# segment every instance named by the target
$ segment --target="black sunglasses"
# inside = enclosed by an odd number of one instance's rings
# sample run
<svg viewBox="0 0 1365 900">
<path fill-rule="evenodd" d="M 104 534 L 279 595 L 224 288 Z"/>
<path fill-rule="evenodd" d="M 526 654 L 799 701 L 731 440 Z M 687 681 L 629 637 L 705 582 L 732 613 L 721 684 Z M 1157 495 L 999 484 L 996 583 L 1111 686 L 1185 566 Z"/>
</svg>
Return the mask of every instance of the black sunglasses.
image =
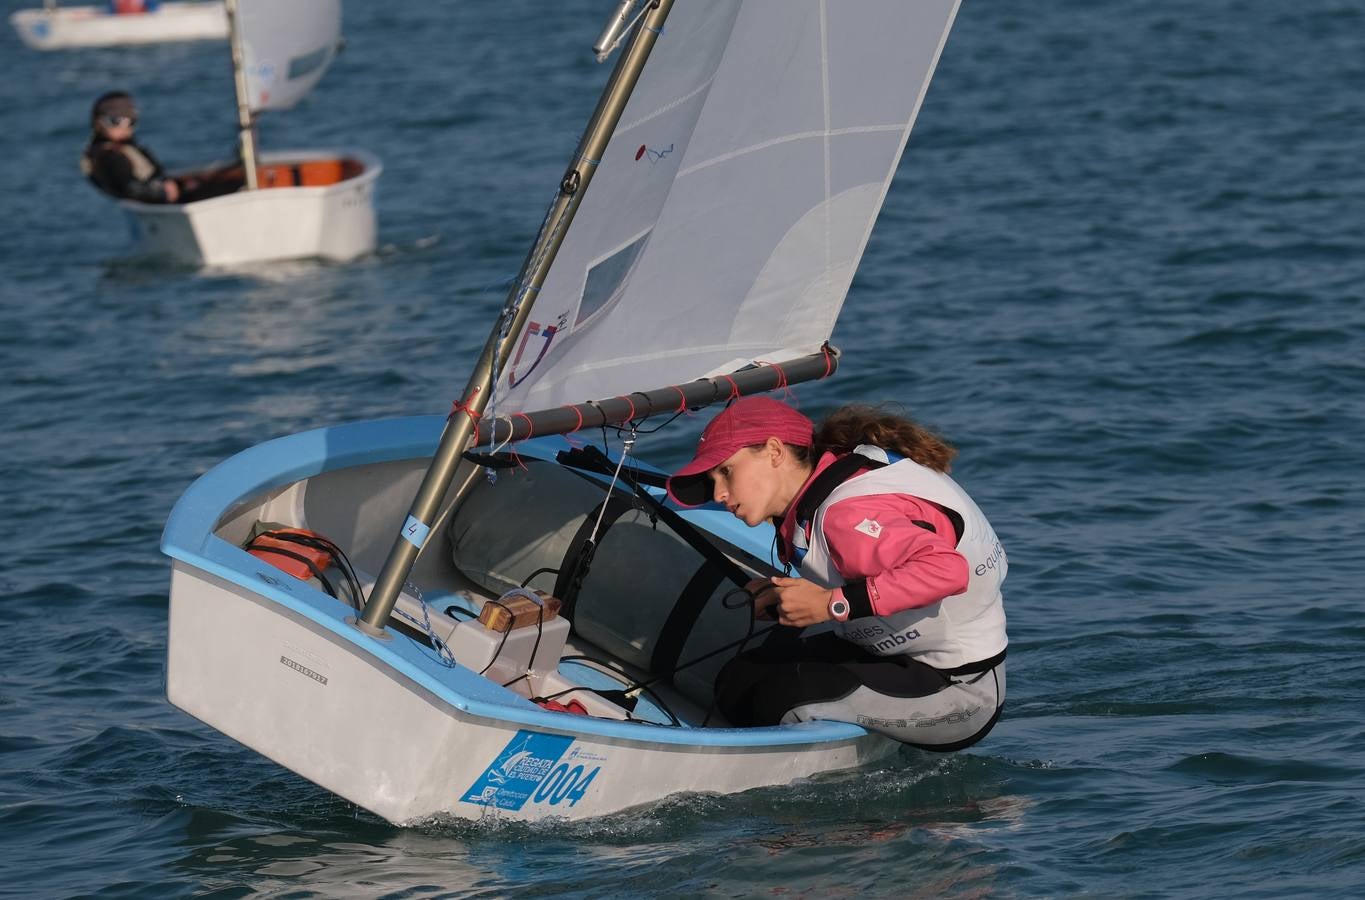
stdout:
<svg viewBox="0 0 1365 900">
<path fill-rule="evenodd" d="M 137 118 L 130 116 L 101 116 L 99 122 L 107 127 L 136 126 Z"/>
</svg>

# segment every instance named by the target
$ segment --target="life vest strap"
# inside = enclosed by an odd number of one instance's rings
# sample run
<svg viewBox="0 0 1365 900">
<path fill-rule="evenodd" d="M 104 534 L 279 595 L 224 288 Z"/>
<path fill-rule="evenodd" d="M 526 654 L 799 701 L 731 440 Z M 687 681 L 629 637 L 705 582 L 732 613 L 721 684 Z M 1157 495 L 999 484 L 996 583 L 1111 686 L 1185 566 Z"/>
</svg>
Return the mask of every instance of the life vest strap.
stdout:
<svg viewBox="0 0 1365 900">
<path fill-rule="evenodd" d="M 851 453 L 836 460 L 818 475 L 803 495 L 797 507 L 797 521 L 810 521 L 815 512 L 838 486 L 863 471 L 882 467 L 887 464 L 858 453 Z"/>
<path fill-rule="evenodd" d="M 1006 658 L 1007 650 L 1003 650 L 997 654 L 987 659 L 973 662 L 949 669 L 938 669 L 946 676 L 968 675 L 983 675 L 1004 662 Z"/>
</svg>

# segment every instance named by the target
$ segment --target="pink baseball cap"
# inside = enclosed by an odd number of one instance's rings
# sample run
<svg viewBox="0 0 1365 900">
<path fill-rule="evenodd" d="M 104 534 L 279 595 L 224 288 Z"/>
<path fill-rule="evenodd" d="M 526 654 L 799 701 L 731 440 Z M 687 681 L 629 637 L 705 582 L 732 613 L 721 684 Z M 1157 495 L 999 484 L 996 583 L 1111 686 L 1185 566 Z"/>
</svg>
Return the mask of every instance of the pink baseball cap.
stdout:
<svg viewBox="0 0 1365 900">
<path fill-rule="evenodd" d="M 670 497 L 681 506 L 699 506 L 713 499 L 709 471 L 743 448 L 763 444 L 770 436 L 792 446 L 810 447 L 814 440 L 814 427 L 811 420 L 783 402 L 764 396 L 739 398 L 714 418 L 703 431 L 694 458 L 669 478 L 667 488 Z"/>
</svg>

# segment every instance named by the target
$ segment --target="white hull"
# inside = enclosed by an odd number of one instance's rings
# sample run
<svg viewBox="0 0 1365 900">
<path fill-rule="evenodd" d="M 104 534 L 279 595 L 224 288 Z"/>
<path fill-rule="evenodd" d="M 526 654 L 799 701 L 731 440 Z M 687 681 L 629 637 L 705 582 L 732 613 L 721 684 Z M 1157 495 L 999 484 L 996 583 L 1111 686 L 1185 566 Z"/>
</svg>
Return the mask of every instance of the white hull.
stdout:
<svg viewBox="0 0 1365 900">
<path fill-rule="evenodd" d="M 107 12 L 103 6 L 83 6 L 20 10 L 10 16 L 11 23 L 25 44 L 35 49 L 46 50 L 204 40 L 221 40 L 228 36 L 228 23 L 223 2 L 169 2 L 161 5 L 155 12 L 117 15 Z"/>
<path fill-rule="evenodd" d="M 895 752 L 896 743 L 847 723 L 825 722 L 751 729 L 701 727 L 702 706 L 689 706 L 686 697 L 660 692 L 683 720 L 682 725 L 657 725 L 612 718 L 610 702 L 584 692 L 594 717 L 547 711 L 471 667 L 445 665 L 429 645 L 391 629 L 389 640 L 371 639 L 346 620 L 355 612 L 346 604 L 276 569 L 237 547 L 253 520 L 284 522 L 316 528 L 341 543 L 360 569 L 376 566 L 395 532 L 443 423 L 436 418 L 345 426 L 282 439 L 242 453 L 202 477 L 181 499 L 167 526 L 162 549 L 173 558 L 167 676 L 167 696 L 176 706 L 317 784 L 396 824 L 435 816 L 580 819 L 655 801 L 678 792 L 734 792 L 864 764 Z M 631 614 L 663 576 L 657 559 L 641 560 L 627 605 L 597 608 L 595 625 L 581 596 L 574 625 L 599 643 L 566 648 L 612 660 L 610 627 Z M 422 557 L 412 577 L 429 600 L 429 613 L 457 657 L 469 647 L 455 636 L 481 630 L 477 622 L 449 620 L 438 611 L 454 597 L 449 557 L 435 552 Z M 549 664 L 523 682 L 522 693 L 565 685 L 557 647 Z M 548 626 L 531 651 L 537 661 L 568 628 L 564 623 L 557 639 Z M 401 604 L 420 622 L 421 606 L 407 594 Z M 535 525 L 519 519 L 508 528 L 535 531 Z"/>
<path fill-rule="evenodd" d="M 360 173 L 328 185 L 274 187 L 233 193 L 185 204 L 147 204 L 129 200 L 119 203 L 130 217 L 137 255 L 184 265 L 224 267 L 290 259 L 315 258 L 344 262 L 372 252 L 376 244 L 375 183 L 383 168 L 377 158 L 362 151 L 310 151 L 263 154 L 262 166 L 283 166 L 342 157 L 359 164 Z"/>
<path fill-rule="evenodd" d="M 536 723 L 477 716 L 378 658 L 378 641 L 338 634 L 323 625 L 298 618 L 245 589 L 177 563 L 172 576 L 167 693 L 172 704 L 324 788 L 392 822 L 407 823 L 442 815 L 476 819 L 492 813 L 516 819 L 581 818 L 606 814 L 681 792 L 735 792 L 861 764 L 882 740 L 866 737 L 813 745 L 711 746 L 650 740 L 649 731 L 672 731 L 662 726 L 637 725 L 639 740 L 580 732 L 581 717 L 564 713 L 526 712 Z M 499 800 L 501 807 L 461 801 L 518 749 L 519 733 L 534 753 L 516 796 Z M 555 785 L 545 783 L 560 763 L 567 767 Z M 591 775 L 580 797 L 574 789 Z"/>
</svg>

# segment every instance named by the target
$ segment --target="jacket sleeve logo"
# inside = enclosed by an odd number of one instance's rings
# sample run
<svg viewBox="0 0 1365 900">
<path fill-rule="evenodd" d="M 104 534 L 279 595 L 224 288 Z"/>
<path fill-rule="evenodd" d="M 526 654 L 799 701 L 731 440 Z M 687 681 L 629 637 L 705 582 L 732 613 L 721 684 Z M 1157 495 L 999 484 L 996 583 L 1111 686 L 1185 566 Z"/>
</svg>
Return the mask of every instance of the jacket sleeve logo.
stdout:
<svg viewBox="0 0 1365 900">
<path fill-rule="evenodd" d="M 865 519 L 853 528 L 854 530 L 867 535 L 875 539 L 879 538 L 883 527 L 876 521 L 871 519 Z"/>
</svg>

